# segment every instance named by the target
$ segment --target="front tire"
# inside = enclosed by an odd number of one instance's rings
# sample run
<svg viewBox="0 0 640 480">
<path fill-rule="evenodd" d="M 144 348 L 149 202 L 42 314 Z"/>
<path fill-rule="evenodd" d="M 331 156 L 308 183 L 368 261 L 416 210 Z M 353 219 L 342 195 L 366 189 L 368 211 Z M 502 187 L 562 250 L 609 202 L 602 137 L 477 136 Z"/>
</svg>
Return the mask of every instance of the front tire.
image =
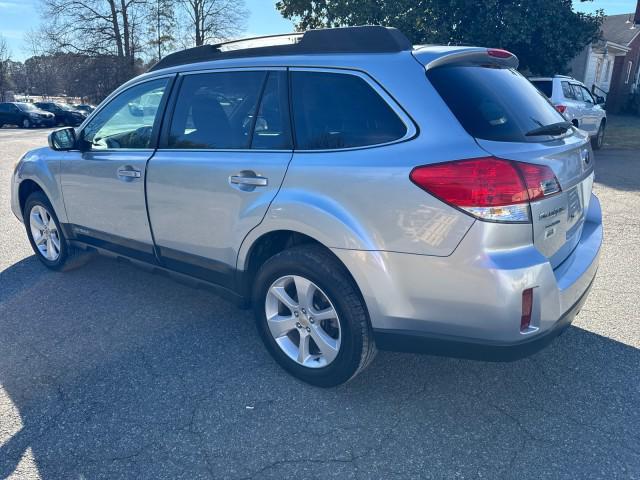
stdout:
<svg viewBox="0 0 640 480">
<path fill-rule="evenodd" d="M 69 244 L 62 230 L 54 210 L 46 196 L 41 192 L 33 192 L 26 200 L 23 213 L 23 217 L 28 237 L 33 250 L 37 257 L 47 268 L 58 271 L 66 271 L 83 265 L 90 257 L 88 253 L 73 247 Z"/>
<path fill-rule="evenodd" d="M 314 245 L 303 245 L 280 252 L 265 262 L 257 274 L 254 286 L 253 303 L 258 331 L 266 347 L 277 362 L 292 375 L 308 383 L 323 387 L 331 387 L 347 382 L 363 370 L 374 358 L 376 351 L 374 340 L 365 305 L 353 281 L 344 267 L 333 255 L 322 247 Z"/>
<path fill-rule="evenodd" d="M 32 125 L 30 120 L 28 118 L 24 118 L 26 119 L 23 119 L 22 124 L 21 123 L 22 128 L 28 129 L 31 128 Z"/>
<path fill-rule="evenodd" d="M 599 128 L 598 132 L 595 137 L 593 137 L 591 141 L 592 143 L 592 147 L 594 150 L 598 150 L 602 148 L 604 141 L 606 125 L 604 122 L 601 122 Z"/>
</svg>

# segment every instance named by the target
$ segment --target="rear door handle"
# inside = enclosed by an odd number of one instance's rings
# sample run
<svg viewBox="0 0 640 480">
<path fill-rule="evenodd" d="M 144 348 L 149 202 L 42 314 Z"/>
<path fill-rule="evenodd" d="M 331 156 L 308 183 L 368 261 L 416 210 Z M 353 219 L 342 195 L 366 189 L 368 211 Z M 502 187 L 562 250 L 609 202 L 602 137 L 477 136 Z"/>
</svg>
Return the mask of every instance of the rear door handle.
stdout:
<svg viewBox="0 0 640 480">
<path fill-rule="evenodd" d="M 268 186 L 268 179 L 265 177 L 255 175 L 253 176 L 233 175 L 229 177 L 232 184 L 256 187 L 257 186 Z"/>
</svg>

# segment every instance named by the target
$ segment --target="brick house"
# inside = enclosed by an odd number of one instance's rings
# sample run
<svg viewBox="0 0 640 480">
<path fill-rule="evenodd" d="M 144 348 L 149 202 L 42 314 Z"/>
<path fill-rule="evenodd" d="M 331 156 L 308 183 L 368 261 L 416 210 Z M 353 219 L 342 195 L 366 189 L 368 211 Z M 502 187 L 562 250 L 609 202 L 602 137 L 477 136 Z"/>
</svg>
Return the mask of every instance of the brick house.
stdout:
<svg viewBox="0 0 640 480">
<path fill-rule="evenodd" d="M 607 16 L 602 26 L 602 39 L 586 47 L 570 64 L 570 74 L 585 84 L 596 94 L 607 98 L 607 110 L 611 112 L 618 112 L 624 109 L 632 93 L 640 88 L 640 0 L 638 1 L 635 13 Z"/>
</svg>

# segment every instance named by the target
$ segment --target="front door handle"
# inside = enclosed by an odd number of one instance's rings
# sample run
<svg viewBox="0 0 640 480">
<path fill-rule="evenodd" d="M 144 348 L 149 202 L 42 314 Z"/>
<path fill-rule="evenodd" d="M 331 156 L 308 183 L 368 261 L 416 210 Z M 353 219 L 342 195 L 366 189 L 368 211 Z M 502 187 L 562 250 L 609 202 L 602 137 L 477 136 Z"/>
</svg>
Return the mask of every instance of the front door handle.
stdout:
<svg viewBox="0 0 640 480">
<path fill-rule="evenodd" d="M 229 182 L 233 187 L 246 192 L 252 192 L 258 187 L 264 187 L 268 185 L 268 178 L 259 175 L 252 170 L 243 170 L 238 173 L 229 177 Z"/>
<path fill-rule="evenodd" d="M 132 168 L 128 168 L 124 167 L 126 168 L 121 168 L 117 170 L 118 177 L 120 177 L 127 180 L 133 180 L 131 179 L 141 178 L 141 171 Z"/>
<path fill-rule="evenodd" d="M 233 184 L 249 186 L 254 186 L 252 187 L 261 186 L 268 186 L 268 178 L 256 175 L 254 176 L 232 175 L 230 178 L 230 182 Z"/>
</svg>

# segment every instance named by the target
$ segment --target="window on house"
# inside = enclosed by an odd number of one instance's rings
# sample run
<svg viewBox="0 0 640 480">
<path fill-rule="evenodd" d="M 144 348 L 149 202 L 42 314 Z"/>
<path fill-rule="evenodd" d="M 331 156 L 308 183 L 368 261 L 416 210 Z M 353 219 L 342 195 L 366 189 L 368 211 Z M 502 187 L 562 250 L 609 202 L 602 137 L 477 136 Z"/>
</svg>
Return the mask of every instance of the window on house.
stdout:
<svg viewBox="0 0 640 480">
<path fill-rule="evenodd" d="M 625 82 L 625 84 L 628 84 L 630 80 L 633 65 L 633 61 L 629 61 L 627 67 L 627 72 Z"/>
<path fill-rule="evenodd" d="M 598 82 L 600 81 L 603 63 L 603 60 L 599 58 L 597 61 L 596 68 L 595 81 Z"/>
<path fill-rule="evenodd" d="M 609 81 L 610 80 L 609 73 L 610 75 L 611 60 L 607 60 L 606 65 L 604 77 L 604 81 L 605 83 Z"/>
</svg>

